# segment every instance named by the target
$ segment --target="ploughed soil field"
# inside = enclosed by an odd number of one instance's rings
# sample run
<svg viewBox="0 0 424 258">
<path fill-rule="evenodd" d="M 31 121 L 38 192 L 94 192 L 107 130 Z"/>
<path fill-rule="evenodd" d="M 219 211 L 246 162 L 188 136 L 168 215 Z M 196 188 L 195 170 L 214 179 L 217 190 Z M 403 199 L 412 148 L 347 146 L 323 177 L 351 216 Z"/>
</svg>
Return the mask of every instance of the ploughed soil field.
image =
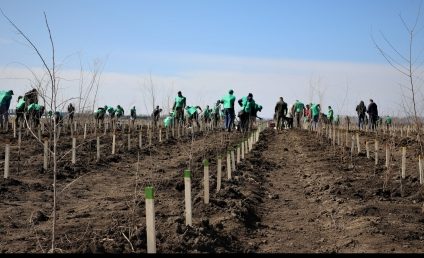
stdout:
<svg viewBox="0 0 424 258">
<path fill-rule="evenodd" d="M 198 132 L 176 139 L 163 137 L 160 143 L 155 135 L 149 147 L 146 130 L 142 134 L 142 149 L 139 148 L 139 131 L 131 133 L 131 145 L 128 150 L 128 134 L 118 131 L 116 135 L 116 153 L 112 155 L 112 136 L 110 132 L 100 137 L 101 157 L 96 162 L 96 138 L 90 133 L 85 142 L 81 133 L 77 137 L 76 165 L 72 165 L 70 153 L 58 161 L 57 190 L 56 252 L 73 253 L 147 253 L 144 187 L 154 186 L 156 244 L 158 253 L 399 253 L 424 253 L 424 197 L 419 178 L 417 155 L 420 146 L 412 139 L 360 132 L 361 151 L 351 151 L 350 144 L 334 145 L 326 138 L 308 130 L 293 129 L 280 132 L 267 127 L 260 135 L 259 140 L 227 179 L 226 150 L 239 144 L 245 135 L 237 132 Z M 17 148 L 17 140 L 12 133 L 1 132 L 0 140 L 0 253 L 43 253 L 51 249 L 53 197 L 53 164 L 45 171 L 43 167 L 43 146 L 30 135 L 23 134 L 21 148 Z M 192 173 L 192 188 L 193 226 L 185 226 L 183 170 L 189 168 Z M 205 205 L 203 195 L 203 159 L 209 159 L 210 177 L 210 203 Z M 72 142 L 68 132 L 59 136 L 58 157 L 71 150 Z M 11 143 L 9 179 L 3 179 L 6 140 Z M 217 193 L 217 155 L 222 155 L 222 187 Z M 407 147 L 406 178 L 401 178 L 401 146 Z M 389 170 L 385 166 L 385 143 L 390 143 L 393 148 Z M 374 139 L 379 141 L 379 165 L 374 164 Z M 370 158 L 366 157 L 365 140 L 370 142 Z"/>
</svg>

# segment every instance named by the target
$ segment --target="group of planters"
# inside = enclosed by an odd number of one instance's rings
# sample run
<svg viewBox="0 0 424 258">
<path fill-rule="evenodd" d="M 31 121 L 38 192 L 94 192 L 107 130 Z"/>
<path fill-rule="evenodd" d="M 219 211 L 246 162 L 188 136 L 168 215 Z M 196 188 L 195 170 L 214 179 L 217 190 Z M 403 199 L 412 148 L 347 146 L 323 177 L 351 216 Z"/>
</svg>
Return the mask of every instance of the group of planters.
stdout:
<svg viewBox="0 0 424 258">
<path fill-rule="evenodd" d="M 253 94 L 250 93 L 246 96 L 241 98 L 237 102 L 241 108 L 238 113 L 238 121 L 236 121 L 235 112 L 235 108 L 236 98 L 233 90 L 229 90 L 229 92 L 219 100 L 216 101 L 212 108 L 208 105 L 203 109 L 197 105 L 187 105 L 187 101 L 180 91 L 177 93 L 172 110 L 164 120 L 164 126 L 168 127 L 174 124 L 185 125 L 189 127 L 193 126 L 194 122 L 199 128 L 199 118 L 201 118 L 206 125 L 212 123 L 214 127 L 219 127 L 222 119 L 224 119 L 224 127 L 229 133 L 233 128 L 242 131 L 248 131 L 256 120 L 258 112 L 262 111 L 262 106 L 256 103 L 253 98 Z"/>
</svg>

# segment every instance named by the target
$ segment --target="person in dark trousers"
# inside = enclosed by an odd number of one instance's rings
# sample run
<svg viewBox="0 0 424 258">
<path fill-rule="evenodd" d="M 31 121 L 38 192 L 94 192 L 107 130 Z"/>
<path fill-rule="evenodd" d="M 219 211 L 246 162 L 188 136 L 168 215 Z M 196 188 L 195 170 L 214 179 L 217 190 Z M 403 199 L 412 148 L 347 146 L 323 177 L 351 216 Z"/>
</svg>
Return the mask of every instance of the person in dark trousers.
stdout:
<svg viewBox="0 0 424 258">
<path fill-rule="evenodd" d="M 130 120 L 133 127 L 137 116 L 136 112 L 136 108 L 134 105 L 133 107 L 130 111 Z"/>
<path fill-rule="evenodd" d="M 72 125 L 73 122 L 75 110 L 75 108 L 72 103 L 69 103 L 68 108 L 67 106 L 68 116 L 69 114 L 68 119 L 68 123 L 69 121 Z"/>
<path fill-rule="evenodd" d="M 240 119 L 240 125 L 241 132 L 247 132 L 250 130 L 249 125 L 250 118 L 252 111 L 255 107 L 255 102 L 253 98 L 253 94 L 249 93 L 247 97 L 246 96 L 238 100 L 238 104 L 240 105 L 242 109 L 239 113 L 238 115 Z"/>
<path fill-rule="evenodd" d="M 374 103 L 373 99 L 370 99 L 370 102 L 368 106 L 367 111 L 369 117 L 370 123 L 369 122 L 370 126 L 369 128 L 372 130 L 375 130 L 377 127 L 377 122 L 379 118 L 378 117 L 378 109 L 376 103 Z"/>
<path fill-rule="evenodd" d="M 162 111 L 159 106 L 158 106 L 157 105 L 152 114 L 153 121 L 154 123 L 154 127 L 156 127 L 160 118 L 160 115 Z"/>
<path fill-rule="evenodd" d="M 202 113 L 202 110 L 200 106 L 186 106 L 186 110 L 188 119 L 188 126 L 191 127 L 192 127 L 194 123 L 192 122 L 196 122 L 197 127 L 200 128 L 200 125 L 198 121 L 199 114 L 197 110 L 199 109 Z"/>
<path fill-rule="evenodd" d="M 358 129 L 360 130 L 364 128 L 366 116 L 366 107 L 364 103 L 365 102 L 361 100 L 359 104 L 357 105 L 356 110 L 358 117 Z"/>
<path fill-rule="evenodd" d="M 231 89 L 232 90 L 229 90 L 228 94 L 223 97 L 219 102 L 223 104 L 225 119 L 224 117 L 225 125 L 225 129 L 230 133 L 233 126 L 235 115 L 234 105 L 236 97 L 232 94 L 235 92 Z"/>
<path fill-rule="evenodd" d="M 285 121 L 288 110 L 287 104 L 288 103 L 284 102 L 283 97 L 280 97 L 278 102 L 276 103 L 275 110 L 276 121 L 278 123 L 276 124 L 277 130 L 282 130 L 283 128 L 284 121 Z"/>
<path fill-rule="evenodd" d="M 176 119 L 178 124 L 183 125 L 184 121 L 184 110 L 186 106 L 186 97 L 183 96 L 181 92 L 182 91 L 178 91 L 177 96 L 175 99 L 172 110 L 173 110 L 175 115 L 175 119 Z"/>
</svg>

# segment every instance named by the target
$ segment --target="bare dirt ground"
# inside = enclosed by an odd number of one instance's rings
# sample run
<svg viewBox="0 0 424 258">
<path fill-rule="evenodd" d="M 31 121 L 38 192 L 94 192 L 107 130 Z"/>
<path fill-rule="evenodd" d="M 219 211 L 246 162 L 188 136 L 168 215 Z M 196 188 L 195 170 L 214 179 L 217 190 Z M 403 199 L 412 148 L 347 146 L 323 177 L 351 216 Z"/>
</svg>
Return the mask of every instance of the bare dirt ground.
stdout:
<svg viewBox="0 0 424 258">
<path fill-rule="evenodd" d="M 146 239 L 144 187 L 153 185 L 155 189 L 155 211 L 158 253 L 393 253 L 422 253 L 424 249 L 424 220 L 422 187 L 419 183 L 416 154 L 418 147 L 416 141 L 360 132 L 362 143 L 376 139 L 380 142 L 379 165 L 375 166 L 373 156 L 367 160 L 364 144 L 360 153 L 350 153 L 350 147 L 332 146 L 328 140 L 317 137 L 316 133 L 296 129 L 280 132 L 268 128 L 260 135 L 260 140 L 233 173 L 231 179 L 227 179 L 225 156 L 222 163 L 222 189 L 216 193 L 216 156 L 225 154 L 227 149 L 235 146 L 246 136 L 239 133 L 213 132 L 202 132 L 176 139 L 163 140 L 160 144 L 155 135 L 152 146 L 138 149 L 138 132 L 132 132 L 132 147 L 128 150 L 126 133 L 118 132 L 116 155 L 111 154 L 111 133 L 101 137 L 102 151 L 101 160 L 96 163 L 96 142 L 93 136 L 78 149 L 76 166 L 71 164 L 69 154 L 59 162 L 56 243 L 58 250 L 67 253 L 146 253 Z M 0 182 L 0 253 L 40 253 L 48 251 L 51 245 L 53 190 L 53 174 L 51 170 L 43 171 L 43 146 L 30 136 L 23 136 L 22 148 L 18 157 L 17 141 L 10 132 L 0 134 L 0 173 L 3 174 L 4 149 L 6 138 L 12 142 L 10 178 Z M 186 167 L 192 170 L 193 227 L 185 226 L 183 171 Z M 210 160 L 210 204 L 203 204 L 203 159 Z M 402 146 L 408 146 L 407 178 L 400 180 L 400 153 L 398 149 Z M 389 170 L 384 167 L 384 145 L 387 141 L 396 146 Z M 72 149 L 69 133 L 60 137 L 60 154 Z M 147 143 L 147 133 L 143 131 L 143 144 Z M 76 142 L 83 142 L 80 134 Z"/>
</svg>

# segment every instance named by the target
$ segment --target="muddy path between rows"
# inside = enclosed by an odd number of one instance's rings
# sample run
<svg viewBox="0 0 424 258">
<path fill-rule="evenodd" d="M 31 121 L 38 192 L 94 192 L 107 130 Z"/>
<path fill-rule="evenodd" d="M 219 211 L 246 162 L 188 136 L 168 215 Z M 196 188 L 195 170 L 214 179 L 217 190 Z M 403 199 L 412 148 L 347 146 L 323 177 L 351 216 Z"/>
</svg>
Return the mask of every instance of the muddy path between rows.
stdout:
<svg viewBox="0 0 424 258">
<path fill-rule="evenodd" d="M 178 140 L 170 139 L 141 150 L 135 147 L 127 151 L 125 135 L 120 136 L 116 155 L 105 154 L 99 162 L 95 163 L 95 142 L 85 146 L 76 166 L 67 161 L 62 162 L 59 185 L 56 239 L 58 251 L 69 253 L 146 253 L 146 239 L 144 187 L 153 185 L 155 190 L 155 207 L 158 253 L 277 253 L 368 252 L 375 253 L 406 252 L 421 253 L 424 248 L 424 219 L 421 188 L 415 177 L 411 176 L 404 181 L 401 190 L 394 172 L 388 176 L 382 165 L 377 166 L 363 154 L 351 156 L 350 149 L 332 145 L 312 132 L 297 130 L 278 131 L 266 129 L 252 150 L 236 167 L 231 179 L 227 179 L 225 153 L 234 147 L 246 136 L 238 133 L 212 132 L 205 135 L 201 133 Z M 42 154 L 39 146 L 35 146 L 23 156 L 21 172 L 0 184 L 0 252 L 39 253 L 47 251 L 51 244 L 51 220 L 52 198 L 51 176 L 49 172 L 42 173 Z M 183 170 L 188 168 L 192 171 L 193 225 L 185 226 Z M 210 159 L 210 204 L 203 203 L 203 159 Z M 222 189 L 216 192 L 217 158 L 222 154 Z M 104 138 L 105 153 L 110 153 L 111 138 Z"/>
</svg>

